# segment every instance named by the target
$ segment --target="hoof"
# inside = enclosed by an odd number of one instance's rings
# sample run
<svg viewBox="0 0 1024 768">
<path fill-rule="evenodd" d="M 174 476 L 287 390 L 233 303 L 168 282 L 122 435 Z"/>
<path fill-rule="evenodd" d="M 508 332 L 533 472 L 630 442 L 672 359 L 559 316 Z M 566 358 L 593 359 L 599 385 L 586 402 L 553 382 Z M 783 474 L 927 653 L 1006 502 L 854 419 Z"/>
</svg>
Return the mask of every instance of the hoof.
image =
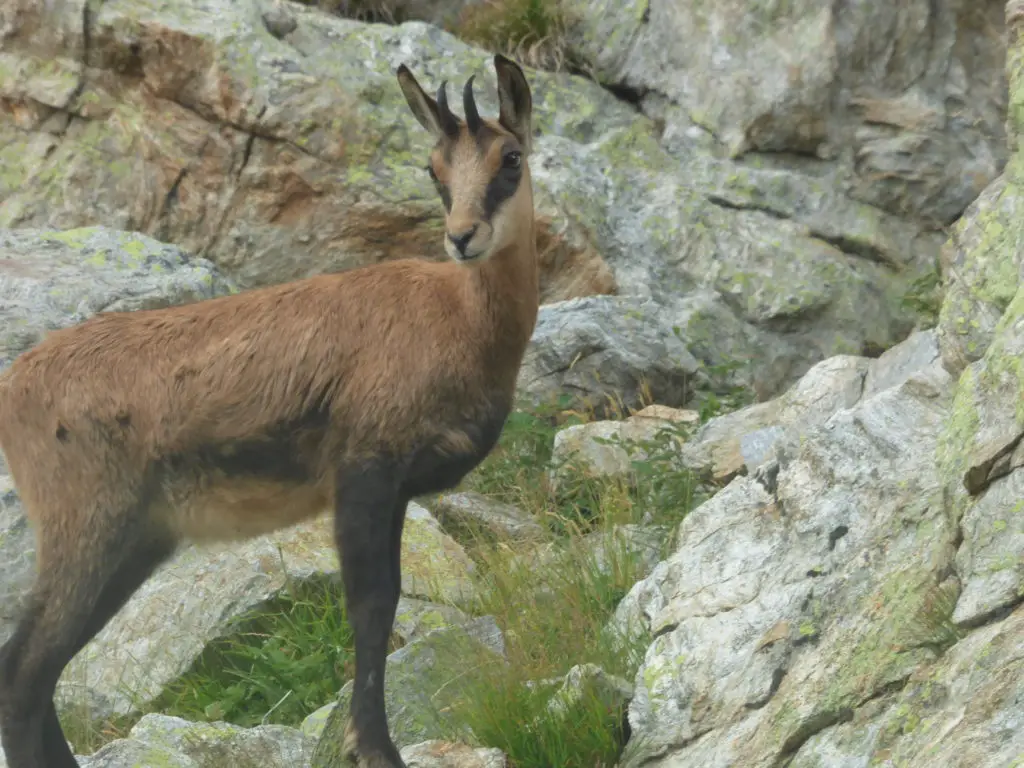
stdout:
<svg viewBox="0 0 1024 768">
<path fill-rule="evenodd" d="M 365 749 L 359 745 L 358 733 L 350 718 L 346 724 L 343 740 L 342 752 L 349 765 L 359 768 L 408 768 L 393 745 L 389 745 L 390 749 L 384 751 L 377 749 Z"/>
</svg>

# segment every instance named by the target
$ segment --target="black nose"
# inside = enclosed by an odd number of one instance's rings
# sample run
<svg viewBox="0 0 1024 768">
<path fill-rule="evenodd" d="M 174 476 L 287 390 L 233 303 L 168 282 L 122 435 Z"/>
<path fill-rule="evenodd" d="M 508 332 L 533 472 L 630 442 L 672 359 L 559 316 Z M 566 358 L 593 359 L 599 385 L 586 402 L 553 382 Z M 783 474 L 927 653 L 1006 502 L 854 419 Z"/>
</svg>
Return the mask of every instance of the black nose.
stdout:
<svg viewBox="0 0 1024 768">
<path fill-rule="evenodd" d="M 465 251 L 470 241 L 478 228 L 478 225 L 475 225 L 462 233 L 456 235 L 449 232 L 447 236 L 459 252 L 460 254 L 465 255 Z"/>
</svg>

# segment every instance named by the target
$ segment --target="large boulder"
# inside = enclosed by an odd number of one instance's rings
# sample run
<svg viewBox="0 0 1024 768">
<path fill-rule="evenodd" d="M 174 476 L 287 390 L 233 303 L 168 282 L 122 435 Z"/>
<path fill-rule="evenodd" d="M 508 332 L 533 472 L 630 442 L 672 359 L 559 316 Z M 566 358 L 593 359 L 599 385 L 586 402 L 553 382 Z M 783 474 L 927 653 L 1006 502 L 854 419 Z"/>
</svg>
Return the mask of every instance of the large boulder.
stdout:
<svg viewBox="0 0 1024 768">
<path fill-rule="evenodd" d="M 624 765 L 772 766 L 800 754 L 806 740 L 850 716 L 874 699 L 905 686 L 913 673 L 934 662 L 958 633 L 949 617 L 960 585 L 951 577 L 959 531 L 944 506 L 943 478 L 933 459 L 955 384 L 938 361 L 898 385 L 836 412 L 822 423 L 782 439 L 773 459 L 752 476 L 740 477 L 688 516 L 679 529 L 675 553 L 633 589 L 618 608 L 617 623 L 647 626 L 656 636 L 636 677 L 636 694 L 629 709 L 633 735 Z"/>
<path fill-rule="evenodd" d="M 908 0 L 884 5 L 812 0 L 753 4 L 746 1 L 651 3 L 641 0 L 568 0 L 574 15 L 573 42 L 601 82 L 636 92 L 645 111 L 663 115 L 667 135 L 683 144 L 687 135 L 712 135 L 735 156 L 747 153 L 776 153 L 781 167 L 799 171 L 805 181 L 827 177 L 844 198 L 923 220 L 950 224 L 998 173 L 1006 154 L 1003 129 L 1006 102 L 1003 0 Z"/>
<path fill-rule="evenodd" d="M 83 768 L 224 768 L 308 768 L 316 741 L 298 729 L 274 725 L 246 729 L 226 723 L 195 723 L 158 714 L 147 714 L 133 727 L 127 737 L 113 741 L 91 756 L 79 756 L 78 761 Z M 400 752 L 409 768 L 506 768 L 506 757 L 497 749 L 475 749 L 465 745 L 434 740 L 406 746 Z M 6 764 L 0 754 L 0 768 Z"/>
<path fill-rule="evenodd" d="M 85 0 L 54 4 L 17 0 L 5 4 L 0 31 L 0 99 L 12 106 L 1 118 L 0 226 L 75 227 L 98 220 L 121 229 L 145 232 L 210 259 L 247 287 L 399 257 L 443 258 L 442 206 L 423 168 L 431 140 L 410 114 L 394 76 L 403 61 L 434 88 L 445 77 L 458 84 L 476 70 L 482 108 L 494 105 L 493 68 L 487 55 L 418 20 L 396 27 L 361 23 L 298 4 L 251 0 L 192 0 L 159 6 L 128 0 L 112 0 L 85 11 Z M 614 280 L 597 252 L 583 243 L 570 244 L 553 221 L 540 221 L 544 296 L 554 299 L 614 291 Z M 594 119 L 574 107 L 605 96 L 595 83 L 579 91 L 553 75 L 531 75 L 536 102 L 549 105 L 537 118 L 548 125 L 557 110 L 560 129 L 571 134 L 589 134 Z M 632 111 L 607 97 L 601 120 L 607 125 L 629 123 Z M 291 23 L 268 23 L 266 12 L 285 13 Z"/>
<path fill-rule="evenodd" d="M 117 231 L 102 225 L 66 231 L 22 229 L 0 231 L 0 368 L 6 367 L 15 357 L 37 343 L 49 331 L 76 324 L 99 312 L 162 308 L 201 300 L 236 291 L 234 284 L 206 259 L 196 258 L 177 247 L 153 239 L 142 234 Z"/>
<path fill-rule="evenodd" d="M 872 363 L 852 392 L 855 404 L 842 405 L 825 419 L 794 420 L 777 436 L 770 455 L 689 515 L 678 530 L 675 552 L 629 593 L 616 610 L 616 626 L 648 628 L 655 636 L 639 672 L 629 714 L 632 733 L 622 768 L 684 765 L 818 768 L 823 765 L 1002 768 L 1024 752 L 1018 701 L 1024 693 L 1024 666 L 1020 661 L 1024 567 L 1024 289 L 1021 285 L 994 327 L 980 357 L 955 381 L 944 366 L 935 334 L 919 334 Z M 837 365 L 824 392 L 842 393 L 849 371 Z M 814 370 L 819 377 L 829 369 L 826 360 Z"/>
</svg>

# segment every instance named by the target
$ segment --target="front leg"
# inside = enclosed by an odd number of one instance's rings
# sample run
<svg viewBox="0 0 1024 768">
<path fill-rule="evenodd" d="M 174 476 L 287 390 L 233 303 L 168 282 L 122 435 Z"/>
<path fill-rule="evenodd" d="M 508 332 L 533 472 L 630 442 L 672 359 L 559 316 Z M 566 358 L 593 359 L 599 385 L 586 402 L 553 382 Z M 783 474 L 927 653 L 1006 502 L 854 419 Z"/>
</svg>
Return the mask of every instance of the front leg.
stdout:
<svg viewBox="0 0 1024 768">
<path fill-rule="evenodd" d="M 385 709 L 384 686 L 386 656 L 400 593 L 400 570 L 394 545 L 396 523 L 400 534 L 407 499 L 402 497 L 396 473 L 389 466 L 379 465 L 339 473 L 336 486 L 335 519 L 335 537 L 341 563 L 348 615 L 355 639 L 355 676 L 349 720 L 345 732 L 344 753 L 361 768 L 406 768 L 390 736 Z"/>
<path fill-rule="evenodd" d="M 406 768 L 389 733 L 384 703 L 384 673 L 388 644 L 401 590 L 400 573 L 394 541 L 396 526 L 400 537 L 401 522 L 409 500 L 402 497 L 396 473 L 389 466 L 379 465 L 338 473 L 335 494 L 335 538 L 341 563 L 348 617 L 355 639 L 355 676 L 349 720 L 345 730 L 344 754 L 361 768 Z"/>
</svg>

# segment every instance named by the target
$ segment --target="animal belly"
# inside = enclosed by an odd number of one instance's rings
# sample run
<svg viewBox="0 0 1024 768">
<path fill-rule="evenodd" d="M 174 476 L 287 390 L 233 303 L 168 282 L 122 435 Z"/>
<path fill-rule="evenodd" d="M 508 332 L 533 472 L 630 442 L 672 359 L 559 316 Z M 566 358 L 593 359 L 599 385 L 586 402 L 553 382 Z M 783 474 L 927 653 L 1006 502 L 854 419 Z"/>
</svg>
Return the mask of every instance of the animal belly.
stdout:
<svg viewBox="0 0 1024 768">
<path fill-rule="evenodd" d="M 181 537 L 197 542 L 209 542 L 243 540 L 270 533 L 314 517 L 329 510 L 328 495 L 316 487 L 288 484 L 271 481 L 222 479 L 201 489 L 196 489 L 171 501 L 169 512 L 172 516 L 172 526 Z"/>
</svg>

